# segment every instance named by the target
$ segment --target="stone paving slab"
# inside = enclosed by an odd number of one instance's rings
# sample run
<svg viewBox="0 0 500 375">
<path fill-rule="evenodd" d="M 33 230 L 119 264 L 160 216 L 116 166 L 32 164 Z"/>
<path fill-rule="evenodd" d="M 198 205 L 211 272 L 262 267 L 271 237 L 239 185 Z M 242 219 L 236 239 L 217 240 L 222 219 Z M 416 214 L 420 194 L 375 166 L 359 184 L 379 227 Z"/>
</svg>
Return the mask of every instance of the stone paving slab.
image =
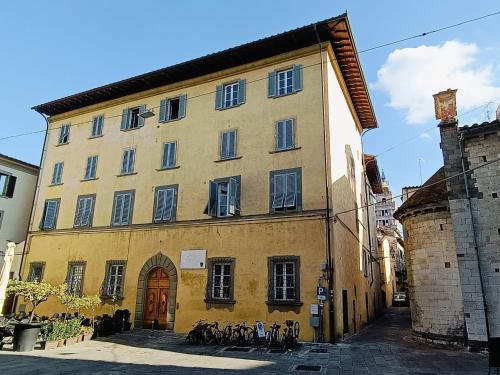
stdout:
<svg viewBox="0 0 500 375">
<path fill-rule="evenodd" d="M 158 331 L 138 330 L 101 339 L 46 351 L 37 350 L 27 353 L 0 352 L 0 374 L 68 374 L 72 373 L 117 374 L 236 374 L 244 373 L 265 375 L 280 374 L 333 374 L 337 375 L 376 374 L 430 375 L 453 374 L 463 375 L 488 374 L 486 354 L 433 348 L 412 340 L 409 328 L 409 314 L 407 308 L 389 309 L 384 316 L 356 335 L 337 345 L 325 344 L 314 345 L 306 344 L 294 352 L 273 354 L 263 350 L 254 350 L 250 352 L 228 352 L 219 346 L 185 346 L 183 336 Z M 321 366 L 320 372 L 293 371 L 297 365 L 310 365 Z M 311 353 L 310 348 L 326 348 L 329 353 Z"/>
</svg>

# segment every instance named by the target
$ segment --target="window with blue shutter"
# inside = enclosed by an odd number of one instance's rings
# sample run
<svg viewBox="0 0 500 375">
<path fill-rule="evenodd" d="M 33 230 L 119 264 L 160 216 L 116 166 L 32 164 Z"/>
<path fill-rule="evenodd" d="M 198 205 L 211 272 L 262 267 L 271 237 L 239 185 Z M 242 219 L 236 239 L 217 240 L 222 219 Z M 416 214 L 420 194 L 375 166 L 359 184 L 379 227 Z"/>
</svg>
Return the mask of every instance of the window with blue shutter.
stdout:
<svg viewBox="0 0 500 375">
<path fill-rule="evenodd" d="M 301 177 L 301 171 L 300 167 L 295 169 L 276 171 L 270 172 L 270 212 L 294 211 L 302 210 Z"/>
<path fill-rule="evenodd" d="M 95 179 L 96 177 L 96 171 L 98 159 L 98 155 L 94 155 L 87 158 L 87 163 L 86 165 L 84 179 L 86 180 L 91 179 Z"/>
<path fill-rule="evenodd" d="M 115 193 L 113 210 L 112 217 L 112 226 L 119 226 L 130 225 L 132 216 L 134 197 L 134 191 L 123 191 Z"/>
<path fill-rule="evenodd" d="M 240 200 L 241 190 L 240 186 L 241 176 L 232 176 L 234 177 L 223 178 L 210 181 L 209 186 L 209 200 L 205 209 L 204 213 L 213 217 L 225 217 L 239 215 L 240 213 Z"/>
<path fill-rule="evenodd" d="M 74 226 L 77 227 L 90 227 L 92 224 L 95 200 L 95 195 L 87 195 L 83 196 L 79 196 L 77 200 L 77 206 L 75 215 L 75 219 Z"/>
<path fill-rule="evenodd" d="M 163 222 L 174 221 L 176 216 L 177 187 L 177 185 L 167 186 L 157 187 L 155 190 L 155 196 L 154 213 L 153 222 Z"/>
<path fill-rule="evenodd" d="M 121 174 L 129 174 L 133 173 L 134 169 L 135 157 L 135 149 L 128 149 L 123 152 L 122 166 L 121 170 Z"/>
<path fill-rule="evenodd" d="M 54 165 L 53 175 L 52 176 L 51 184 L 60 184 L 62 180 L 62 176 L 64 165 L 64 163 L 63 162 L 59 162 Z"/>
<path fill-rule="evenodd" d="M 68 124 L 61 126 L 59 135 L 58 144 L 65 144 L 69 142 L 69 139 L 70 125 Z"/>
<path fill-rule="evenodd" d="M 160 101 L 160 109 L 159 122 L 165 122 L 177 120 L 186 117 L 186 107 L 187 95 L 181 95 L 178 97 L 168 99 L 164 99 Z"/>
<path fill-rule="evenodd" d="M 222 85 L 216 87 L 216 109 L 223 109 L 241 105 L 241 104 L 245 103 L 246 97 L 246 80 L 241 79 L 236 82 L 231 83 Z"/>
<path fill-rule="evenodd" d="M 137 107 L 124 109 L 122 113 L 121 128 L 122 131 L 136 129 L 143 126 L 145 122 L 145 119 L 138 115 L 146 111 L 146 105 L 141 105 Z"/>
<path fill-rule="evenodd" d="M 97 137 L 101 135 L 102 135 L 103 126 L 104 120 L 104 115 L 100 115 L 93 118 L 91 133 L 91 137 Z"/>
<path fill-rule="evenodd" d="M 56 228 L 57 217 L 60 199 L 51 199 L 45 201 L 45 203 L 41 223 L 41 230 L 50 230 Z"/>
<path fill-rule="evenodd" d="M 302 65 L 298 64 L 291 68 L 268 73 L 268 97 L 277 97 L 286 95 L 294 93 L 303 90 L 303 69 Z"/>
<path fill-rule="evenodd" d="M 295 147 L 294 140 L 294 120 L 292 119 L 277 121 L 276 126 L 276 151 L 290 149 Z"/>
<path fill-rule="evenodd" d="M 226 131 L 221 133 L 220 150 L 220 159 L 231 159 L 236 157 L 237 131 L 235 130 Z"/>
<path fill-rule="evenodd" d="M 161 168 L 164 169 L 171 168 L 175 167 L 176 163 L 176 143 L 177 142 L 173 141 L 164 144 L 163 151 L 162 163 Z"/>
</svg>

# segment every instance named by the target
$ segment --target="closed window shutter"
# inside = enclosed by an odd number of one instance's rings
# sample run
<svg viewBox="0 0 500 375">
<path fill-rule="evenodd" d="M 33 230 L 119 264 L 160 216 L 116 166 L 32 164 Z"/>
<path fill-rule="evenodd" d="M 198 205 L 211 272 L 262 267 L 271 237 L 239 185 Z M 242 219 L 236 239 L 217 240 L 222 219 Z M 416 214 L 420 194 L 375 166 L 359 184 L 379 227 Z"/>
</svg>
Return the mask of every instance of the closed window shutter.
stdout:
<svg viewBox="0 0 500 375">
<path fill-rule="evenodd" d="M 229 151 L 227 156 L 230 158 L 234 158 L 236 155 L 236 137 L 237 133 L 236 131 L 233 131 L 229 132 Z"/>
<path fill-rule="evenodd" d="M 163 220 L 171 220 L 172 218 L 174 199 L 174 189 L 168 189 L 166 190 L 165 191 L 165 205 L 163 215 Z"/>
<path fill-rule="evenodd" d="M 91 135 L 92 136 L 94 136 L 98 134 L 98 121 L 99 117 L 94 117 L 93 120 Z"/>
<path fill-rule="evenodd" d="M 285 133 L 284 142 L 285 140 L 284 147 L 286 148 L 290 148 L 294 147 L 294 121 L 291 119 L 287 120 L 286 120 L 284 125 L 285 127 Z"/>
<path fill-rule="evenodd" d="M 123 207 L 120 220 L 120 223 L 126 225 L 124 224 L 129 224 L 129 220 L 131 205 L 131 195 L 129 194 L 124 194 L 123 201 Z"/>
<path fill-rule="evenodd" d="M 104 116 L 102 114 L 100 117 L 99 115 L 98 129 L 98 133 L 97 133 L 98 135 L 102 134 L 104 120 Z"/>
<path fill-rule="evenodd" d="M 90 173 L 90 177 L 93 178 L 96 176 L 96 170 L 98 158 L 97 156 L 94 156 L 90 159 L 92 159 L 92 163 Z"/>
<path fill-rule="evenodd" d="M 166 196 L 166 190 L 158 190 L 157 193 L 157 197 L 155 215 L 154 219 L 155 221 L 159 221 L 163 220 L 163 215 L 165 206 Z"/>
<path fill-rule="evenodd" d="M 284 121 L 278 121 L 276 127 L 276 147 L 279 151 L 280 150 L 284 148 L 285 130 Z"/>
<path fill-rule="evenodd" d="M 84 207 L 82 215 L 82 225 L 87 226 L 91 225 L 90 224 L 90 219 L 92 210 L 93 202 L 93 198 L 89 197 L 84 199 Z"/>
<path fill-rule="evenodd" d="M 164 122 L 168 120 L 168 114 L 167 116 L 168 106 L 168 100 L 166 99 L 164 99 L 160 101 L 160 109 L 159 120 L 160 122 Z"/>
<path fill-rule="evenodd" d="M 56 201 L 48 201 L 46 204 L 45 214 L 43 226 L 43 229 L 53 229 L 55 226 L 55 221 L 57 210 L 57 206 L 58 202 Z"/>
<path fill-rule="evenodd" d="M 122 165 L 122 173 L 127 173 L 127 169 L 129 162 L 128 163 L 129 155 L 129 150 L 125 150 L 127 151 L 124 151 Z"/>
<path fill-rule="evenodd" d="M 129 155 L 127 168 L 127 172 L 129 173 L 133 172 L 135 157 L 135 150 L 129 150 Z"/>
<path fill-rule="evenodd" d="M 294 92 L 301 91 L 303 88 L 303 83 L 302 76 L 303 70 L 302 65 L 298 64 L 294 65 L 293 72 L 293 90 Z"/>
<path fill-rule="evenodd" d="M 207 213 L 209 215 L 215 217 L 217 216 L 217 185 L 214 181 L 210 181 L 209 186 L 209 197 Z"/>
<path fill-rule="evenodd" d="M 120 130 L 126 130 L 129 128 L 130 120 L 130 112 L 128 108 L 127 109 L 123 109 L 122 113 L 121 126 Z"/>
<path fill-rule="evenodd" d="M 224 132 L 222 133 L 221 146 L 221 152 L 220 156 L 222 160 L 223 159 L 228 158 L 228 146 L 229 142 L 228 138 L 229 134 L 228 132 Z"/>
<path fill-rule="evenodd" d="M 87 179 L 91 178 L 92 174 L 91 175 L 92 167 L 92 157 L 88 157 L 87 162 L 85 173 L 85 179 Z"/>
<path fill-rule="evenodd" d="M 16 183 L 17 177 L 10 175 L 8 178 L 6 192 L 5 191 L 5 195 L 7 198 L 11 198 L 13 197 Z"/>
<path fill-rule="evenodd" d="M 171 144 L 170 142 L 169 156 L 168 160 L 169 164 L 169 166 L 175 166 L 176 162 L 176 142 L 172 142 Z"/>
<path fill-rule="evenodd" d="M 61 182 L 62 178 L 63 169 L 64 167 L 64 163 L 59 163 L 59 165 L 57 177 L 57 181 L 58 183 Z"/>
<path fill-rule="evenodd" d="M 85 207 L 85 198 L 80 198 L 78 201 L 78 205 L 75 222 L 75 226 L 82 226 L 83 224 L 83 219 Z"/>
<path fill-rule="evenodd" d="M 183 118 L 186 116 L 186 112 L 187 96 L 188 95 L 184 94 L 179 96 L 179 118 Z"/>
<path fill-rule="evenodd" d="M 244 79 L 240 79 L 238 82 L 238 104 L 242 104 L 245 103 L 246 99 L 246 80 Z"/>
<path fill-rule="evenodd" d="M 240 209 L 239 204 L 239 194 L 240 192 L 238 180 L 235 178 L 230 178 L 229 181 L 229 212 L 231 215 L 235 215 L 239 213 Z"/>
<path fill-rule="evenodd" d="M 274 209 L 278 209 L 283 207 L 284 196 L 285 192 L 285 176 L 280 174 L 276 174 L 278 175 L 274 175 L 273 182 L 274 182 L 274 186 L 272 208 Z"/>
<path fill-rule="evenodd" d="M 120 194 L 116 196 L 115 201 L 115 210 L 113 214 L 113 224 L 118 225 L 120 224 L 121 215 L 123 207 L 123 197 L 125 197 L 121 194 Z"/>
<path fill-rule="evenodd" d="M 57 179 L 59 167 L 59 163 L 56 163 L 54 166 L 53 174 L 51 183 L 54 184 L 57 182 Z"/>
<path fill-rule="evenodd" d="M 295 207 L 296 202 L 297 188 L 297 177 L 295 173 L 291 173 L 286 175 L 286 192 L 285 196 L 284 207 Z"/>
<path fill-rule="evenodd" d="M 222 85 L 218 85 L 216 88 L 215 107 L 216 110 L 220 110 L 223 106 L 223 87 Z"/>
<path fill-rule="evenodd" d="M 145 120 L 142 116 L 138 116 L 138 126 L 140 127 L 144 126 L 145 122 Z M 146 105 L 140 105 L 139 108 L 139 114 L 146 112 Z"/>
<path fill-rule="evenodd" d="M 275 97 L 276 95 L 276 72 L 269 72 L 268 75 L 268 97 Z"/>
</svg>

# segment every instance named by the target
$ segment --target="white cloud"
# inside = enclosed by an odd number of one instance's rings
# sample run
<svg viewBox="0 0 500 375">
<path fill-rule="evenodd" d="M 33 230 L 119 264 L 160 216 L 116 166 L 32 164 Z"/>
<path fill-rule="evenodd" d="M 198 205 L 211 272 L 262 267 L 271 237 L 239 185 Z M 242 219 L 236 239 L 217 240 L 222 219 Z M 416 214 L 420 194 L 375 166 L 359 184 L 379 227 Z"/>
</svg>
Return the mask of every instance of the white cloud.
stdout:
<svg viewBox="0 0 500 375">
<path fill-rule="evenodd" d="M 482 61 L 481 51 L 476 44 L 462 43 L 458 41 L 447 41 L 443 45 L 431 46 L 424 45 L 414 48 L 398 49 L 390 53 L 386 61 L 377 73 L 378 79 L 371 87 L 387 92 L 390 99 L 388 106 L 405 111 L 407 123 L 422 123 L 432 119 L 434 115 L 434 104 L 432 95 L 449 88 L 458 89 L 457 98 L 457 105 L 459 113 L 478 107 L 493 99 L 500 100 L 500 86 L 494 84 L 494 71 L 500 69 L 500 65 L 497 61 L 496 64 Z"/>
<path fill-rule="evenodd" d="M 432 139 L 432 138 L 428 133 L 424 132 L 425 133 L 421 133 L 419 137 L 422 139 Z"/>
</svg>

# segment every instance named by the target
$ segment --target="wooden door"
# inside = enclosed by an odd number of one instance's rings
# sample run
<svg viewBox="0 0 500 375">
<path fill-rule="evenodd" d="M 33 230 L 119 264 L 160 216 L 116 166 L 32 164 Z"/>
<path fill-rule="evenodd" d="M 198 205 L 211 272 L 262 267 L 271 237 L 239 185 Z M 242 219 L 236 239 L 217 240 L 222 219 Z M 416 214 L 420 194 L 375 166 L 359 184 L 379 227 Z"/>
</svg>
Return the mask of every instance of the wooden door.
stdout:
<svg viewBox="0 0 500 375">
<path fill-rule="evenodd" d="M 165 269 L 161 267 L 157 267 L 150 271 L 148 275 L 144 317 L 144 322 L 143 326 L 146 328 L 151 328 L 154 320 L 157 320 L 161 329 L 166 329 L 169 281 L 168 276 Z"/>
</svg>

